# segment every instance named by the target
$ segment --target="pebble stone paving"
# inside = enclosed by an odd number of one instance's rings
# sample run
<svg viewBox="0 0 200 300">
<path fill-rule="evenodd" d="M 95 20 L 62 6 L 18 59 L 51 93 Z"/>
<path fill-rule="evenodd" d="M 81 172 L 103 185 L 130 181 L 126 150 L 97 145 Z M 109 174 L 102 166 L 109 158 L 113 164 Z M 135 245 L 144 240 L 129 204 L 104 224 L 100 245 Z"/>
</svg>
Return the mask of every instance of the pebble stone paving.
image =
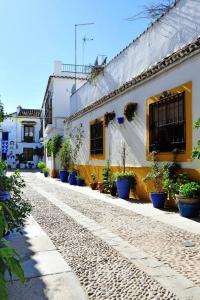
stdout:
<svg viewBox="0 0 200 300">
<path fill-rule="evenodd" d="M 39 224 L 46 232 L 67 262 L 73 269 L 87 293 L 88 299 L 107 300 L 133 299 L 158 300 L 172 300 L 179 299 L 173 294 L 164 288 L 155 280 L 139 269 L 133 264 L 118 254 L 118 252 L 98 238 L 94 237 L 89 231 L 79 225 L 72 219 L 57 208 L 37 192 L 27 185 L 25 192 L 27 198 L 33 206 L 32 215 Z M 47 191 L 59 193 L 59 198 L 66 197 L 64 190 L 56 187 L 53 185 L 45 183 Z M 76 193 L 70 196 L 82 197 L 82 195 Z M 36 185 L 44 185 L 42 181 L 36 183 Z"/>
<path fill-rule="evenodd" d="M 110 230 L 131 243 L 136 247 L 144 251 L 183 275 L 187 278 L 194 282 L 196 286 L 200 286 L 200 235 L 189 233 L 185 231 L 141 215 L 120 207 L 109 204 L 99 200 L 93 199 L 84 194 L 73 191 L 48 182 L 42 183 L 43 189 L 54 194 L 62 201 L 73 208 L 79 211 L 89 218 L 93 219 L 100 224 L 110 229 Z M 191 245 L 191 247 L 186 246 Z"/>
</svg>

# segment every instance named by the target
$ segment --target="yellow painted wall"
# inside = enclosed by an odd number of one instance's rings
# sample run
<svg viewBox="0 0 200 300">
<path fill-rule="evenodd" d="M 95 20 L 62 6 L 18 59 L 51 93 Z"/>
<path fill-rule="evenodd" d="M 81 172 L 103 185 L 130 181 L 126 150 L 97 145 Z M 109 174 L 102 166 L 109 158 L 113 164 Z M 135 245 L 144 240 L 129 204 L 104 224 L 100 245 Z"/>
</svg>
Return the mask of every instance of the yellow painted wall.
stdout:
<svg viewBox="0 0 200 300">
<path fill-rule="evenodd" d="M 152 188 L 151 183 L 147 183 L 149 184 L 143 182 L 143 177 L 148 173 L 149 169 L 148 167 L 126 167 L 126 171 L 132 171 L 136 176 L 137 185 L 136 186 L 136 191 L 130 196 L 135 199 L 142 200 L 147 202 L 151 201 L 149 199 L 149 194 L 152 190 Z M 87 186 L 91 181 L 91 174 L 94 173 L 97 177 L 97 179 L 100 183 L 102 180 L 102 172 L 103 166 L 93 165 L 78 165 L 76 166 L 79 171 L 79 172 L 84 178 Z M 187 172 L 192 181 L 193 180 L 200 181 L 200 169 L 182 169 L 182 172 Z M 122 167 L 116 166 L 111 166 L 111 168 L 113 172 L 122 171 Z M 176 202 L 172 201 L 169 201 L 168 204 L 170 206 L 174 206 Z"/>
</svg>

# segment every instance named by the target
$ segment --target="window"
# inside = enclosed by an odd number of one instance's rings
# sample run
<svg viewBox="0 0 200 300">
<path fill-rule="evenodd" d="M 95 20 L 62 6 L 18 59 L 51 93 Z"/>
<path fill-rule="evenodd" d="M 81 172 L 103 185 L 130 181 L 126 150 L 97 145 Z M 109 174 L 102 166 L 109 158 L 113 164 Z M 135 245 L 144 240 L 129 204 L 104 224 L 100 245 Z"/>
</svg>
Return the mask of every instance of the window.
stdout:
<svg viewBox="0 0 200 300">
<path fill-rule="evenodd" d="M 33 142 L 34 138 L 34 126 L 26 125 L 24 127 L 24 142 Z"/>
<path fill-rule="evenodd" d="M 33 161 L 33 149 L 31 148 L 24 148 L 23 151 L 24 160 L 27 161 Z"/>
<path fill-rule="evenodd" d="M 104 137 L 104 132 L 103 121 L 95 120 L 95 122 L 92 122 L 90 126 L 90 154 L 93 155 L 103 155 L 104 153 L 104 140 L 103 135 Z"/>
<path fill-rule="evenodd" d="M 176 149 L 180 152 L 184 152 L 186 149 L 186 131 L 185 102 L 185 91 L 173 94 L 166 91 L 160 98 L 160 100 L 150 104 L 149 107 L 149 151 L 157 150 L 160 152 L 170 152 Z"/>
<path fill-rule="evenodd" d="M 4 141 L 8 141 L 8 136 L 9 136 L 8 132 L 2 132 L 2 140 Z"/>
<path fill-rule="evenodd" d="M 48 124 L 52 124 L 52 96 L 51 92 L 48 92 L 48 94 L 45 104 L 45 128 Z"/>
</svg>

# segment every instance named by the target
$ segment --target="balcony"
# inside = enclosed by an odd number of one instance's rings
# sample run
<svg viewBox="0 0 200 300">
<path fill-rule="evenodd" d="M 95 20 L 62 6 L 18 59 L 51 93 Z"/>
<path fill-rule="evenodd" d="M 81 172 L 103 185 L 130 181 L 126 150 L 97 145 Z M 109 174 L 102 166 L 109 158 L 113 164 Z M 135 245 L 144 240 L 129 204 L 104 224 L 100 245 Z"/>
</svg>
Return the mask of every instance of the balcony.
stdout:
<svg viewBox="0 0 200 300">
<path fill-rule="evenodd" d="M 62 72 L 74 73 L 85 74 L 90 74 L 91 72 L 92 66 L 80 65 L 76 65 L 76 66 L 73 64 L 62 64 Z"/>
</svg>

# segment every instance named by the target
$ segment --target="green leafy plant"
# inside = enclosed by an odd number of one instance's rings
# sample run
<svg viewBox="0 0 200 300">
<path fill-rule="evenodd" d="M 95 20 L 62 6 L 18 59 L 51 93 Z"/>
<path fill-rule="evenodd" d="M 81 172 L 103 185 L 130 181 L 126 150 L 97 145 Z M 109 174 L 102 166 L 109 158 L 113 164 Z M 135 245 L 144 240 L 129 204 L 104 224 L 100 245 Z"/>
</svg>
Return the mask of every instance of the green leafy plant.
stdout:
<svg viewBox="0 0 200 300">
<path fill-rule="evenodd" d="M 42 169 L 46 167 L 46 163 L 41 161 L 37 163 L 37 167 L 42 170 Z"/>
<path fill-rule="evenodd" d="M 131 184 L 131 188 L 134 190 L 136 186 L 136 177 L 134 173 L 132 172 L 127 171 L 125 172 L 118 172 L 114 173 L 114 177 L 116 180 L 120 180 L 127 179 L 129 180 Z"/>
<path fill-rule="evenodd" d="M 169 164 L 167 163 L 159 162 L 157 159 L 157 152 L 155 151 L 153 151 L 151 157 L 151 171 L 147 173 L 147 174 L 143 179 L 144 182 L 150 181 L 153 183 L 154 187 L 154 192 L 155 192 L 159 193 L 164 191 L 164 190 L 163 186 L 165 177 L 169 167 Z"/>
<path fill-rule="evenodd" d="M 3 160 L 0 160 L 0 176 L 5 175 L 6 172 L 8 167 L 7 162 Z"/>
<path fill-rule="evenodd" d="M 175 174 L 174 176 L 166 176 L 164 182 L 163 181 L 163 186 L 164 190 L 168 193 L 168 197 L 172 199 L 175 199 L 175 194 L 176 196 L 179 192 L 179 190 L 180 186 L 190 182 L 189 178 L 187 173 L 183 173 L 179 174 Z"/>
<path fill-rule="evenodd" d="M 31 205 L 23 198 L 23 188 L 25 187 L 25 183 L 21 176 L 19 171 L 17 169 L 14 174 L 8 177 L 6 176 L 1 176 L 0 179 L 0 191 L 5 191 L 11 194 L 11 200 L 7 202 L 7 206 L 12 212 L 15 221 L 13 223 L 13 218 L 10 218 L 10 214 L 5 213 L 6 217 L 9 227 L 10 231 L 15 230 L 13 229 L 20 231 L 23 226 L 24 226 L 26 218 L 30 213 L 31 209 Z"/>
<path fill-rule="evenodd" d="M 102 173 L 103 183 L 103 192 L 106 193 L 110 193 L 112 184 L 112 171 L 110 167 L 110 162 L 111 161 L 107 160 L 106 164 L 103 169 Z"/>
<path fill-rule="evenodd" d="M 79 153 L 82 143 L 84 135 L 84 131 L 82 123 L 80 125 L 75 127 L 71 130 L 69 134 L 69 138 L 71 145 L 71 161 L 72 169 L 77 162 L 77 158 L 79 154 Z"/>
<path fill-rule="evenodd" d="M 4 235 L 10 230 L 8 221 L 5 215 L 9 215 L 13 220 L 13 224 L 15 221 L 13 215 L 10 209 L 4 203 L 0 203 L 0 299 L 4 300 L 8 300 L 7 282 L 4 276 L 5 271 L 8 271 L 11 281 L 14 274 L 18 277 L 21 282 L 25 282 L 24 273 L 20 263 L 20 257 L 16 250 L 15 249 L 9 248 L 9 243 L 4 239 Z"/>
<path fill-rule="evenodd" d="M 192 152 L 192 158 L 194 159 L 196 158 L 200 160 L 200 138 L 197 142 L 197 146 L 195 147 L 194 148 Z M 195 122 L 193 124 L 193 128 L 195 129 L 199 129 L 200 127 L 200 118 Z"/>
<path fill-rule="evenodd" d="M 50 168 L 44 167 L 43 170 L 44 175 L 45 173 L 49 173 L 50 170 L 48 169 Z"/>
<path fill-rule="evenodd" d="M 72 150 L 71 146 L 70 141 L 71 140 L 68 139 L 64 140 L 60 149 L 59 154 L 59 158 L 61 166 L 64 170 L 68 170 L 71 162 L 71 154 Z"/>
<path fill-rule="evenodd" d="M 199 197 L 200 195 L 200 184 L 196 182 L 190 182 L 185 184 L 184 184 L 179 187 L 179 194 L 182 196 L 189 198 L 195 197 Z"/>
<path fill-rule="evenodd" d="M 77 175 L 76 178 L 80 180 L 84 180 L 84 177 L 80 175 Z"/>
<path fill-rule="evenodd" d="M 92 181 L 94 184 L 97 180 L 97 178 L 96 174 L 92 173 L 91 176 Z"/>
</svg>

